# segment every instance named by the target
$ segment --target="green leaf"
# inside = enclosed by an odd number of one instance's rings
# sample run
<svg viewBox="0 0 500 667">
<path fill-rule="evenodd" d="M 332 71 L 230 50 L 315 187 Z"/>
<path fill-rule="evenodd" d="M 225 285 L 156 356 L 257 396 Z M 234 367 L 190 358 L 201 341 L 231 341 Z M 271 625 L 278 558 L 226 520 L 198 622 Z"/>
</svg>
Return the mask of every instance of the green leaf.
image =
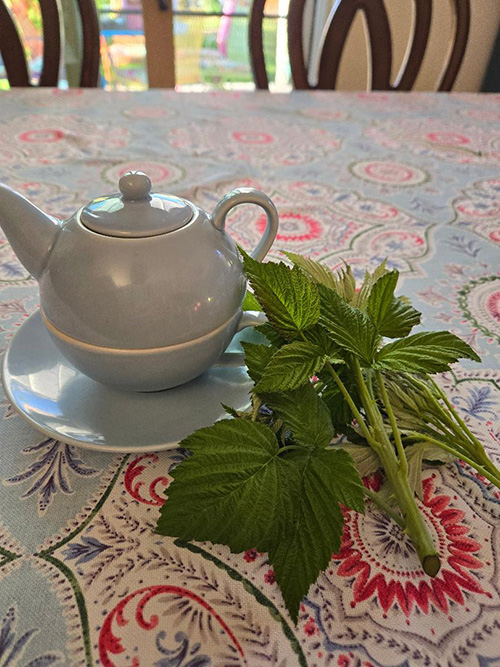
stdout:
<svg viewBox="0 0 500 667">
<path fill-rule="evenodd" d="M 245 353 L 245 363 L 246 363 L 249 375 L 254 382 L 259 382 L 269 362 L 275 353 L 277 348 L 263 344 L 258 344 L 242 341 L 241 344 Z"/>
<path fill-rule="evenodd" d="M 254 389 L 257 393 L 282 391 L 295 389 L 309 381 L 312 376 L 322 368 L 325 362 L 325 356 L 319 348 L 312 344 L 307 342 L 296 341 L 282 347 L 275 353 L 269 362 L 262 377 Z"/>
<path fill-rule="evenodd" d="M 265 336 L 270 343 L 276 347 L 280 347 L 288 342 L 287 340 L 276 331 L 272 325 L 268 322 L 264 323 L 264 324 L 256 326 L 255 330 Z"/>
<path fill-rule="evenodd" d="M 316 284 L 321 284 L 334 290 L 337 288 L 337 280 L 334 273 L 330 268 L 319 262 L 310 259 L 301 255 L 289 252 L 284 252 L 288 259 L 290 259 L 294 265 L 298 267 L 310 277 Z"/>
<path fill-rule="evenodd" d="M 376 362 L 378 367 L 386 369 L 416 373 L 435 373 L 450 370 L 450 364 L 456 362 L 460 357 L 480 361 L 479 357 L 465 341 L 447 331 L 439 331 L 437 332 L 422 332 L 393 342 L 383 347 L 378 353 Z"/>
<path fill-rule="evenodd" d="M 399 273 L 394 270 L 382 276 L 372 287 L 367 304 L 367 312 L 371 320 L 377 329 L 380 335 L 394 338 L 407 336 L 415 325 L 419 324 L 421 314 L 408 303 L 404 297 L 394 298 L 394 291 L 397 284 Z"/>
<path fill-rule="evenodd" d="M 288 252 L 284 252 L 285 255 L 317 284 L 322 285 L 333 290 L 346 302 L 351 303 L 355 296 L 356 292 L 356 283 L 350 266 L 346 264 L 344 268 L 335 273 L 328 267 L 318 262 L 306 257 L 296 254 Z"/>
<path fill-rule="evenodd" d="M 168 488 L 168 499 L 162 508 L 157 527 L 158 533 L 187 540 L 209 541 L 226 544 L 235 552 L 255 548 L 268 552 L 282 532 L 293 525 L 294 515 L 290 487 L 301 483 L 291 462 L 278 456 L 278 443 L 273 432 L 264 425 L 240 419 L 219 421 L 211 427 L 200 429 L 179 444 L 194 454 L 176 467 L 172 473 L 174 480 Z"/>
<path fill-rule="evenodd" d="M 277 582 L 293 621 L 297 622 L 301 600 L 307 593 L 311 584 L 315 582 L 319 574 L 328 567 L 332 554 L 340 550 L 344 520 L 338 502 L 363 512 L 364 506 L 364 496 L 362 484 L 351 459 L 344 450 L 296 450 L 287 456 L 287 460 L 294 466 L 300 478 L 300 486 L 290 491 L 294 502 L 294 521 L 289 530 L 276 541 L 269 553 L 269 562 L 273 566 Z"/>
<path fill-rule="evenodd" d="M 318 324 L 311 328 L 304 334 L 308 341 L 318 347 L 327 358 L 333 363 L 345 363 L 345 360 L 342 358 L 343 350 L 336 345 L 328 331 L 324 327 Z"/>
<path fill-rule="evenodd" d="M 255 296 L 251 291 L 247 290 L 241 307 L 243 311 L 244 310 L 257 311 L 262 311 L 262 308 Z"/>
<path fill-rule="evenodd" d="M 365 275 L 364 280 L 359 290 L 355 295 L 351 304 L 362 310 L 366 309 L 367 304 L 370 293 L 373 286 L 388 270 L 386 266 L 387 260 L 385 259 L 375 270 L 372 274 L 369 271 L 365 271 Z"/>
<path fill-rule="evenodd" d="M 262 398 L 267 406 L 272 409 L 275 413 L 291 430 L 295 441 L 307 447 L 326 447 L 332 440 L 334 432 L 328 408 L 324 402 L 317 394 L 310 383 L 288 392 L 264 394 Z"/>
<path fill-rule="evenodd" d="M 319 297 L 316 285 L 309 280 L 299 268 L 295 267 L 291 269 L 283 263 L 266 262 L 261 263 L 254 260 L 240 248 L 243 258 L 244 270 L 255 293 L 269 321 L 281 335 L 288 339 L 294 339 L 301 333 L 318 322 L 319 316 Z"/>
<path fill-rule="evenodd" d="M 408 464 L 408 479 L 410 487 L 416 494 L 419 499 L 423 500 L 422 473 L 422 467 L 424 459 L 441 462 L 442 463 L 452 461 L 456 458 L 448 452 L 431 443 L 422 441 L 423 442 L 417 442 L 405 448 L 405 452 Z"/>
<path fill-rule="evenodd" d="M 329 384 L 321 393 L 321 397 L 328 407 L 333 425 L 337 428 L 341 425 L 350 424 L 354 417 L 350 408 L 346 400 L 337 385 L 333 384 Z"/>
<path fill-rule="evenodd" d="M 286 456 L 278 456 L 278 444 L 275 436 L 269 428 L 258 423 L 241 420 L 225 420 L 195 432 L 180 444 L 194 453 L 171 472 L 174 479 L 167 491 L 168 499 L 161 509 L 156 532 L 185 540 L 208 541 L 226 544 L 234 552 L 255 548 L 268 554 L 292 618 L 297 621 L 300 601 L 321 571 L 327 567 L 332 553 L 339 550 L 343 527 L 343 517 L 338 503 L 363 511 L 363 487 L 352 461 L 346 452 L 315 449 L 288 452 Z"/>
<path fill-rule="evenodd" d="M 319 288 L 321 301 L 321 314 L 320 319 L 321 323 L 329 332 L 335 343 L 358 356 L 368 365 L 372 363 L 376 350 L 379 336 L 375 327 L 365 313 L 343 301 L 335 291 L 322 286 Z"/>
<path fill-rule="evenodd" d="M 362 478 L 374 473 L 382 466 L 378 456 L 371 447 L 346 442 L 339 445 L 338 446 L 350 455 L 354 463 L 359 474 Z"/>
</svg>

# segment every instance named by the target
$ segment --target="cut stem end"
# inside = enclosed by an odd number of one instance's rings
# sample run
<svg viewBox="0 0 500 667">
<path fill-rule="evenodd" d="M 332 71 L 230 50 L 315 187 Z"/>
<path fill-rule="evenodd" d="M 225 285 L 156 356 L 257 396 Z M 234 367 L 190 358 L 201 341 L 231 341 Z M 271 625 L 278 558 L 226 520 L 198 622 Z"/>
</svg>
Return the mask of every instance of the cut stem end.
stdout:
<svg viewBox="0 0 500 667">
<path fill-rule="evenodd" d="M 441 565 L 439 556 L 437 554 L 433 555 L 429 555 L 424 558 L 422 564 L 425 573 L 429 576 L 434 578 L 439 573 Z"/>
</svg>

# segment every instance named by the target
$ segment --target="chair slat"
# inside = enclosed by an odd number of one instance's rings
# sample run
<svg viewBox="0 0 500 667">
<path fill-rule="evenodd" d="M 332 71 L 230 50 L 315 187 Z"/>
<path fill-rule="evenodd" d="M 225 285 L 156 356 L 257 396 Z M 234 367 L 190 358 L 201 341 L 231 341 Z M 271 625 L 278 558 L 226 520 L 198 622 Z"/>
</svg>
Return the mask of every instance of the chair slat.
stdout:
<svg viewBox="0 0 500 667">
<path fill-rule="evenodd" d="M 43 35 L 43 60 L 42 69 L 39 82 L 39 86 L 46 87 L 57 87 L 59 80 L 59 74 L 61 59 L 61 32 L 59 12 L 56 0 L 39 0 L 42 19 Z"/>
<path fill-rule="evenodd" d="M 0 0 L 0 51 L 9 82 L 12 87 L 23 87 L 31 85 L 23 46 L 14 21 L 9 9 L 2 0 Z"/>
<path fill-rule="evenodd" d="M 263 45 L 263 25 L 265 4 L 266 0 L 254 0 L 252 4 L 249 23 L 249 44 L 251 56 L 251 64 L 254 79 L 257 89 L 268 90 L 268 78 L 265 63 L 265 59 Z"/>
<path fill-rule="evenodd" d="M 61 31 L 61 18 L 58 0 L 39 0 L 42 21 L 43 39 L 43 55 L 42 68 L 38 85 L 45 87 L 57 87 L 59 79 L 62 46 Z M 0 53 L 2 57 L 10 87 L 28 87 L 32 85 L 22 41 L 11 13 L 4 0 L 0 0 Z M 83 40 L 82 66 L 80 80 L 80 87 L 97 87 L 99 78 L 100 52 L 100 31 L 97 10 L 94 0 L 77 0 L 80 14 Z"/>
<path fill-rule="evenodd" d="M 369 45 L 370 71 L 370 89 L 407 91 L 412 89 L 420 72 L 428 44 L 431 26 L 433 3 L 442 0 L 413 0 L 414 12 L 411 41 L 403 64 L 394 83 L 391 83 L 392 53 L 392 42 L 390 20 L 383 0 L 341 0 L 336 4 L 329 17 L 320 51 L 318 82 L 316 86 L 311 86 L 308 77 L 308 67 L 303 45 L 304 17 L 306 0 L 290 0 L 288 16 L 288 48 L 294 89 L 336 89 L 340 64 L 347 39 L 357 13 L 361 11 L 364 15 Z M 471 0 L 452 0 L 455 14 L 455 31 L 449 55 L 443 67 L 443 74 L 437 89 L 443 91 L 451 90 L 458 74 L 465 54 L 470 30 L 471 14 Z M 263 24 L 265 0 L 254 0 L 251 12 L 249 30 L 249 40 L 252 68 L 257 88 L 268 89 L 268 84 L 263 47 Z"/>
</svg>

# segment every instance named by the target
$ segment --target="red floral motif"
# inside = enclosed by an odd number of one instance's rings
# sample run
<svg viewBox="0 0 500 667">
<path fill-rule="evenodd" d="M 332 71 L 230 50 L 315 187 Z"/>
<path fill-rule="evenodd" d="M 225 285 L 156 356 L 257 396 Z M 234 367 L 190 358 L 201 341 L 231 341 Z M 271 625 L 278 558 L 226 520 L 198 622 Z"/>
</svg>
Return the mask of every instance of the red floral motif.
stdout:
<svg viewBox="0 0 500 667">
<path fill-rule="evenodd" d="M 64 133 L 62 131 L 54 129 L 45 128 L 38 130 L 31 130 L 24 132 L 19 135 L 19 138 L 21 141 L 33 143 L 51 143 L 56 141 L 60 141 L 64 136 Z"/>
<path fill-rule="evenodd" d="M 435 142 L 444 145 L 465 145 L 470 143 L 470 139 L 463 135 L 457 133 L 449 132 L 433 132 L 426 135 L 431 142 Z"/>
<path fill-rule="evenodd" d="M 269 569 L 265 574 L 264 577 L 264 581 L 269 584 L 271 584 L 271 585 L 275 583 L 275 574 L 273 569 Z"/>
<path fill-rule="evenodd" d="M 313 618 L 311 617 L 310 616 L 305 624 L 304 629 L 305 633 L 309 636 L 313 636 L 315 634 L 319 634 L 319 631 Z"/>
<path fill-rule="evenodd" d="M 141 495 L 141 490 L 145 485 L 144 481 L 135 479 L 141 476 L 143 472 L 156 464 L 158 460 L 158 455 L 153 453 L 148 453 L 135 458 L 128 466 L 125 472 L 124 480 L 125 488 L 132 497 L 138 501 L 144 504 L 156 506 L 160 506 L 164 504 L 166 498 L 158 492 L 158 486 L 161 485 L 165 488 L 169 485 L 169 480 L 164 476 L 159 476 L 154 478 L 147 487 L 148 497 Z M 141 464 L 141 461 L 148 461 L 148 464 Z"/>
<path fill-rule="evenodd" d="M 240 131 L 235 133 L 234 131 L 233 136 L 235 140 L 241 143 L 248 144 L 263 144 L 272 143 L 274 140 L 271 134 L 262 132 Z"/>
<path fill-rule="evenodd" d="M 369 475 L 368 475 L 362 479 L 363 485 L 367 488 L 373 490 L 374 492 L 378 492 L 382 486 L 383 478 L 381 473 L 382 472 L 378 471 Z"/>
<path fill-rule="evenodd" d="M 249 563 L 255 561 L 257 558 L 259 554 L 256 549 L 250 549 L 252 550 L 245 551 L 244 554 L 244 560 Z"/>
<path fill-rule="evenodd" d="M 158 614 L 151 614 L 150 618 L 145 618 L 145 608 L 149 601 L 160 595 L 168 595 L 188 600 L 200 607 L 212 617 L 227 635 L 237 651 L 246 663 L 244 652 L 235 635 L 223 619 L 204 599 L 187 589 L 176 586 L 166 585 L 157 585 L 140 589 L 128 595 L 109 613 L 104 622 L 99 635 L 99 657 L 103 667 L 116 667 L 110 656 L 117 655 L 125 651 L 119 636 L 113 633 L 113 624 L 116 620 L 117 626 L 121 628 L 129 624 L 130 620 L 125 617 L 125 609 L 132 600 L 136 600 L 135 613 L 132 617 L 141 629 L 148 631 L 152 630 L 158 626 L 160 620 Z M 135 664 L 139 665 L 138 659 Z"/>
<path fill-rule="evenodd" d="M 280 213 L 280 230 L 275 238 L 279 241 L 297 242 L 310 241 L 321 237 L 323 230 L 321 223 L 311 217 L 298 213 L 290 212 Z M 262 234 L 266 228 L 267 220 L 266 216 L 261 216 L 257 222 L 257 229 Z"/>
<path fill-rule="evenodd" d="M 429 613 L 431 606 L 447 614 L 450 600 L 464 606 L 466 592 L 492 597 L 481 585 L 480 575 L 475 573 L 484 567 L 479 557 L 482 545 L 470 536 L 470 528 L 463 523 L 464 512 L 453 507 L 449 496 L 434 494 L 434 481 L 433 476 L 423 480 L 424 495 L 422 509 L 426 518 L 434 531 L 442 564 L 440 574 L 433 579 L 427 577 L 420 567 L 410 544 L 397 525 L 381 514 L 372 531 L 373 543 L 368 544 L 362 538 L 361 516 L 354 512 L 347 512 L 341 551 L 332 558 L 340 562 L 337 571 L 338 576 L 354 579 L 351 606 L 355 607 L 359 603 L 375 596 L 385 613 L 397 604 L 407 617 L 416 606 L 425 614 Z"/>
<path fill-rule="evenodd" d="M 500 322 L 500 291 L 496 291 L 488 296 L 486 306 L 491 316 L 499 322 Z"/>
</svg>

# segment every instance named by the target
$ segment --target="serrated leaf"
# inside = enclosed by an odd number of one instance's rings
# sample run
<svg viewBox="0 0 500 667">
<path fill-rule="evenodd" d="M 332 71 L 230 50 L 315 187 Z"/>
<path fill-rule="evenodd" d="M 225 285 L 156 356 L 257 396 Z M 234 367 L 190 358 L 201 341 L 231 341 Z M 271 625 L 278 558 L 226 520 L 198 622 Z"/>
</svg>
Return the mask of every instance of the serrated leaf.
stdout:
<svg viewBox="0 0 500 667">
<path fill-rule="evenodd" d="M 319 289 L 321 302 L 321 309 L 320 322 L 328 331 L 336 344 L 360 357 L 368 366 L 372 363 L 376 350 L 379 336 L 375 327 L 364 312 L 344 302 L 337 293 L 321 285 Z"/>
<path fill-rule="evenodd" d="M 255 383 L 259 382 L 269 362 L 275 353 L 277 348 L 263 344 L 258 344 L 242 341 L 241 344 L 244 350 L 245 356 L 245 363 L 250 377 Z"/>
<path fill-rule="evenodd" d="M 339 271 L 337 276 L 338 278 L 340 289 L 336 289 L 339 294 L 347 303 L 352 304 L 352 302 L 356 293 L 356 284 L 355 279 L 352 272 L 351 266 L 346 264 L 344 268 Z"/>
<path fill-rule="evenodd" d="M 280 334 L 292 340 L 319 321 L 319 297 L 316 285 L 310 281 L 298 267 L 291 269 L 282 262 L 278 263 L 269 262 L 261 263 L 254 260 L 240 248 L 243 258 L 244 270 L 255 293 L 269 321 Z"/>
<path fill-rule="evenodd" d="M 351 423 L 354 417 L 350 408 L 345 398 L 336 385 L 329 384 L 321 393 L 321 397 L 326 404 L 329 410 L 333 425 L 337 427 L 340 425 L 346 425 Z"/>
<path fill-rule="evenodd" d="M 328 567 L 332 554 L 340 550 L 344 520 L 338 502 L 362 512 L 364 508 L 364 495 L 361 481 L 348 454 L 341 450 L 316 450 L 302 450 L 291 452 L 287 457 L 287 461 L 294 465 L 301 481 L 299 487 L 294 490 L 295 520 L 289 531 L 276 542 L 273 549 L 269 551 L 269 562 L 273 566 L 277 582 L 293 621 L 297 622 L 300 603 L 321 572 Z"/>
<path fill-rule="evenodd" d="M 254 389 L 257 393 L 283 391 L 295 389 L 309 381 L 311 377 L 323 367 L 326 357 L 319 348 L 308 342 L 296 341 L 284 346 L 273 355 L 266 367 L 264 373 Z"/>
<path fill-rule="evenodd" d="M 335 275 L 330 268 L 321 263 L 301 255 L 289 252 L 284 252 L 288 259 L 296 266 L 306 273 L 315 282 L 330 288 L 336 290 L 337 286 L 337 280 Z"/>
<path fill-rule="evenodd" d="M 376 363 L 379 368 L 414 373 L 435 373 L 450 370 L 450 364 L 461 358 L 465 358 L 480 361 L 479 357 L 465 341 L 447 331 L 440 331 L 436 332 L 421 332 L 385 345 L 378 353 Z"/>
<path fill-rule="evenodd" d="M 243 311 L 244 310 L 257 311 L 262 311 L 262 308 L 255 296 L 251 291 L 247 290 L 241 307 Z"/>
<path fill-rule="evenodd" d="M 262 334 L 270 343 L 276 347 L 280 347 L 288 342 L 281 334 L 279 334 L 269 322 L 264 323 L 264 324 L 256 326 L 255 330 Z"/>
<path fill-rule="evenodd" d="M 424 459 L 439 461 L 443 463 L 451 461 L 455 459 L 450 453 L 428 442 L 417 442 L 405 448 L 405 452 L 408 464 L 408 479 L 410 487 L 416 494 L 421 501 L 423 498 L 422 475 L 422 467 Z"/>
<path fill-rule="evenodd" d="M 305 335 L 308 341 L 316 346 L 334 363 L 345 363 L 345 361 L 342 357 L 343 352 L 341 348 L 337 345 L 335 343 L 327 330 L 319 324 L 307 330 Z"/>
<path fill-rule="evenodd" d="M 359 474 L 362 478 L 377 472 L 382 465 L 378 456 L 372 448 L 366 445 L 364 446 L 347 442 L 339 444 L 338 446 L 348 453 L 351 457 Z"/>
<path fill-rule="evenodd" d="M 297 620 L 300 601 L 320 572 L 326 568 L 333 552 L 339 550 L 343 527 L 343 517 L 338 503 L 363 511 L 363 487 L 352 461 L 346 452 L 320 449 L 291 451 L 284 456 L 278 456 L 278 444 L 275 436 L 269 428 L 258 423 L 241 420 L 225 420 L 196 432 L 184 440 L 180 445 L 194 453 L 172 471 L 173 480 L 167 491 L 168 499 L 161 509 L 156 532 L 181 539 L 224 543 L 234 552 L 255 548 L 268 554 L 292 619 Z"/>
<path fill-rule="evenodd" d="M 294 438 L 299 443 L 307 447 L 326 447 L 332 440 L 334 433 L 329 411 L 325 403 L 314 390 L 310 383 L 294 390 L 285 392 L 265 394 L 262 397 L 266 405 L 272 409 L 275 413 L 291 430 Z"/>
<path fill-rule="evenodd" d="M 255 548 L 268 552 L 282 531 L 294 523 L 294 510 L 290 493 L 290 484 L 300 484 L 294 465 L 278 455 L 279 446 L 274 434 L 267 426 L 254 422 L 233 419 L 219 421 L 212 426 L 198 430 L 180 443 L 182 447 L 192 452 L 192 456 L 182 462 L 172 473 L 174 480 L 168 487 L 168 499 L 161 509 L 156 532 L 186 540 L 210 541 L 226 544 L 235 552 Z"/>
<path fill-rule="evenodd" d="M 397 338 L 407 336 L 413 327 L 420 323 L 420 313 L 415 309 L 402 297 L 396 298 L 394 294 L 399 274 L 396 270 L 383 275 L 372 287 L 367 303 L 367 313 L 380 335 L 393 338 Z"/>
<path fill-rule="evenodd" d="M 364 280 L 359 290 L 354 297 L 351 305 L 354 305 L 362 310 L 366 309 L 368 299 L 373 286 L 388 270 L 386 266 L 388 260 L 384 259 L 382 263 L 377 267 L 373 273 L 366 270 Z"/>
</svg>

